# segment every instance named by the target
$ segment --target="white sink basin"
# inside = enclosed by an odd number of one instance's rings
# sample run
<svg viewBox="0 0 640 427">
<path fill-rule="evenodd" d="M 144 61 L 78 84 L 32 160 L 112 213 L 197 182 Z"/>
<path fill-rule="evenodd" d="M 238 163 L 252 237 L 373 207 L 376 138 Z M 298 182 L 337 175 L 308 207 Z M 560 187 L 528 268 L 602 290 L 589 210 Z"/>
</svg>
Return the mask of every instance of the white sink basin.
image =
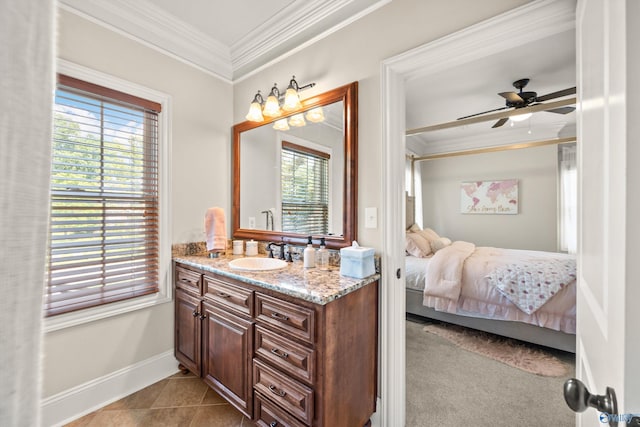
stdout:
<svg viewBox="0 0 640 427">
<path fill-rule="evenodd" d="M 251 271 L 258 271 L 277 270 L 285 268 L 288 265 L 285 261 L 273 258 L 256 258 L 249 257 L 245 258 L 241 258 L 235 259 L 229 262 L 229 267 L 236 270 Z"/>
</svg>

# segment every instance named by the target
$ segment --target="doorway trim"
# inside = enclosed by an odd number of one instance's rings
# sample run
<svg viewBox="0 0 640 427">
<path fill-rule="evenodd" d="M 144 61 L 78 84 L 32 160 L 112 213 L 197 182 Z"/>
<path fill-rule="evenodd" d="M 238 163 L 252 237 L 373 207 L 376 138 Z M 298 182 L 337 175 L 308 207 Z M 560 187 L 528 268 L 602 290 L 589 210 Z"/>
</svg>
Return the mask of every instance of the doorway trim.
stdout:
<svg viewBox="0 0 640 427">
<path fill-rule="evenodd" d="M 405 310 L 404 259 L 405 179 L 404 175 L 406 143 L 405 138 L 405 81 L 453 68 L 496 53 L 575 28 L 575 0 L 538 0 L 489 19 L 457 32 L 385 60 L 381 63 L 381 93 L 383 172 L 382 275 L 380 342 L 381 346 L 381 391 L 380 420 L 382 426 L 404 426 L 406 422 L 406 390 L 405 386 L 406 364 Z"/>
</svg>

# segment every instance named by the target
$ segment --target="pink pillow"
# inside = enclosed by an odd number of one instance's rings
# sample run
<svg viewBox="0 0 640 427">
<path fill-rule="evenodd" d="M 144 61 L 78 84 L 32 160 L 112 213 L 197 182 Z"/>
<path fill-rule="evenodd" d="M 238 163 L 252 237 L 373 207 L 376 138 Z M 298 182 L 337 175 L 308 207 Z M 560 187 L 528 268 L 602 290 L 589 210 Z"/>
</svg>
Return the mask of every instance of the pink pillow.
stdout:
<svg viewBox="0 0 640 427">
<path fill-rule="evenodd" d="M 432 252 L 430 242 L 418 233 L 406 233 L 406 244 L 405 248 L 406 252 L 413 256 L 422 258 L 429 256 Z"/>
</svg>

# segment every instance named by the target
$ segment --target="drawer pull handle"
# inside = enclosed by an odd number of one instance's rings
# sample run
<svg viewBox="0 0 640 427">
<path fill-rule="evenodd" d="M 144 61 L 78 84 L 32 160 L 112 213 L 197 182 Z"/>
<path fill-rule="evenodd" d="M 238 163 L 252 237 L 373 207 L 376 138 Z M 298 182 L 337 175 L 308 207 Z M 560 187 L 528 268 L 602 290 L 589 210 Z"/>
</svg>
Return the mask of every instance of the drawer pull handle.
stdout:
<svg viewBox="0 0 640 427">
<path fill-rule="evenodd" d="M 285 397 L 286 396 L 286 392 L 282 390 L 278 390 L 277 387 L 272 384 L 270 384 L 269 387 L 269 389 L 272 393 L 277 395 L 281 397 Z"/>
<path fill-rule="evenodd" d="M 190 284 L 192 283 L 189 279 L 183 278 L 180 279 L 181 282 Z"/>
<path fill-rule="evenodd" d="M 202 320 L 206 318 L 207 316 L 207 315 L 203 313 L 204 314 L 200 314 L 199 318 Z"/>
<path fill-rule="evenodd" d="M 200 315 L 200 314 L 196 309 L 195 311 L 193 311 L 192 315 L 194 316 L 192 317 L 196 317 Z"/>
<path fill-rule="evenodd" d="M 284 321 L 290 320 L 289 319 L 289 317 L 276 312 L 272 312 L 271 317 L 277 320 Z"/>
<path fill-rule="evenodd" d="M 280 351 L 276 348 L 272 348 L 270 352 L 281 358 L 285 359 L 289 356 L 288 355 L 286 352 L 282 352 Z"/>
<path fill-rule="evenodd" d="M 228 294 L 223 292 L 218 292 L 217 295 L 218 296 L 222 298 L 231 298 L 231 295 Z"/>
<path fill-rule="evenodd" d="M 269 427 L 277 427 L 278 425 L 277 421 L 272 421 L 269 425 Z"/>
</svg>

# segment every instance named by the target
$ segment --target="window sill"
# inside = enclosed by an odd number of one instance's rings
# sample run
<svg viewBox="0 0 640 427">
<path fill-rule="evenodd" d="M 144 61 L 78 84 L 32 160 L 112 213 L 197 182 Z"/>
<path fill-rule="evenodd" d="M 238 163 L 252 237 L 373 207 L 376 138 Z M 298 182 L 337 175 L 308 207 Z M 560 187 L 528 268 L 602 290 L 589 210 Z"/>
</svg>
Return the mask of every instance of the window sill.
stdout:
<svg viewBox="0 0 640 427">
<path fill-rule="evenodd" d="M 46 318 L 44 320 L 44 333 L 47 333 L 96 321 L 150 307 L 166 303 L 172 301 L 172 295 L 161 292 L 154 294 L 132 299 L 77 311 Z"/>
</svg>

